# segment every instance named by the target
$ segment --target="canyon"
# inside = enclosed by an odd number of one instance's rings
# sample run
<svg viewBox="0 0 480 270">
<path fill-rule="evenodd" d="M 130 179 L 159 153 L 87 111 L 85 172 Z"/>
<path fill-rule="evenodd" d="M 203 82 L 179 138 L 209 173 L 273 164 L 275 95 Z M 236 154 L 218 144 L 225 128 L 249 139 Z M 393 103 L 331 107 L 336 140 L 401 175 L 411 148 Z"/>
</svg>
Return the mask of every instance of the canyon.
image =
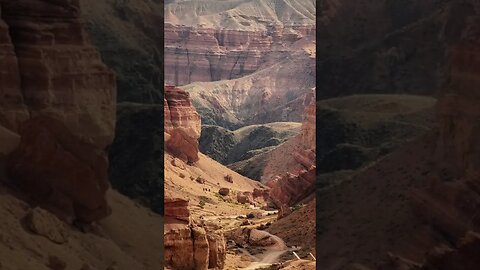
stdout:
<svg viewBox="0 0 480 270">
<path fill-rule="evenodd" d="M 182 269 L 174 255 L 184 251 L 195 269 L 206 269 L 205 257 L 223 258 L 224 264 L 218 269 L 262 269 L 267 266 L 280 269 L 313 268 L 314 264 L 308 254 L 315 251 L 314 243 L 315 235 L 315 202 L 313 198 L 315 183 L 315 97 L 312 90 L 315 86 L 315 41 L 314 4 L 310 1 L 261 1 L 206 1 L 199 3 L 190 3 L 188 8 L 180 1 L 170 1 L 165 6 L 165 106 L 170 108 L 165 113 L 165 126 L 169 133 L 184 129 L 181 124 L 190 122 L 190 131 L 175 139 L 169 134 L 165 134 L 165 203 L 171 202 L 170 214 L 174 215 L 166 225 L 166 260 L 172 269 Z M 276 159 L 294 147 L 299 147 L 295 160 L 289 155 L 280 159 L 291 165 L 277 174 L 264 177 L 276 178 L 275 182 L 261 181 L 264 165 L 275 166 Z M 304 234 L 285 222 L 289 216 L 299 215 L 300 210 L 305 226 Z M 205 243 L 210 236 L 224 241 L 220 248 L 211 249 L 211 243 L 195 248 L 196 243 Z M 171 115 L 172 106 L 191 106 L 196 111 L 193 115 L 190 108 L 183 109 L 180 116 Z M 252 159 L 259 160 L 254 170 L 248 169 Z M 304 259 L 295 263 L 293 249 Z M 289 149 L 274 151 L 284 147 L 289 144 Z M 175 97 L 184 101 L 171 102 Z M 191 151 L 197 155 L 184 154 Z M 180 204 L 188 210 L 179 209 Z M 182 239 L 182 230 L 187 231 Z"/>
</svg>

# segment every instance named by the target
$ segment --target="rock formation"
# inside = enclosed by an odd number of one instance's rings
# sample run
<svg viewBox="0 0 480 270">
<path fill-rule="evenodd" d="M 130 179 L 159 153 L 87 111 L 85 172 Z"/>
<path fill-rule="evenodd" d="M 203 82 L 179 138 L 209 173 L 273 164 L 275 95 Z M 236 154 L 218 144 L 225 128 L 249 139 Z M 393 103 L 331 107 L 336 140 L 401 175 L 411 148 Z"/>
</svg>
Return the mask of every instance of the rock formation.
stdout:
<svg viewBox="0 0 480 270">
<path fill-rule="evenodd" d="M 270 196 L 278 207 L 285 205 L 291 206 L 306 198 L 314 192 L 315 186 L 316 174 L 315 143 L 316 139 L 315 126 L 316 126 L 315 119 L 316 106 L 314 92 L 306 96 L 304 103 L 306 107 L 305 112 L 305 120 L 302 126 L 301 133 L 284 144 L 273 150 L 268 158 L 266 166 L 262 178 L 271 188 L 270 192 Z"/>
<path fill-rule="evenodd" d="M 208 231 L 206 227 L 196 224 L 195 220 L 191 218 L 187 200 L 173 197 L 166 189 L 164 201 L 165 223 L 164 228 L 165 264 L 176 269 L 194 269 L 205 270 L 211 268 L 222 269 L 226 255 L 226 246 L 223 234 Z M 165 142 L 165 151 L 170 155 L 183 161 L 173 160 L 172 165 L 176 166 L 182 161 L 191 164 L 199 160 L 198 143 L 201 130 L 200 117 L 192 105 L 188 93 L 179 88 L 171 86 L 165 86 L 164 114 L 165 118 L 164 128 Z"/>
<path fill-rule="evenodd" d="M 99 150 L 96 146 L 82 141 L 72 134 L 64 124 L 57 120 L 47 117 L 34 117 L 23 124 L 20 131 L 21 139 L 20 144 L 16 150 L 12 152 L 9 158 L 7 167 L 14 184 L 31 196 L 36 202 L 50 210 L 62 219 L 71 223 L 75 220 L 86 222 L 96 221 L 110 214 L 110 210 L 107 204 L 105 195 L 109 186 L 108 179 L 108 163 L 106 154 L 103 150 Z"/>
<path fill-rule="evenodd" d="M 165 150 L 171 153 L 175 156 L 187 162 L 196 162 L 198 159 L 198 140 L 200 136 L 201 128 L 201 124 L 200 117 L 193 107 L 189 98 L 189 94 L 183 90 L 179 88 L 171 86 L 165 86 L 164 101 L 164 116 L 165 122 L 164 126 L 165 130 Z"/>
<path fill-rule="evenodd" d="M 10 36 L 7 25 L 2 18 L 2 8 L 0 5 L 0 88 L 0 109 L 4 112 L 0 116 L 0 124 L 12 130 L 17 130 L 20 123 L 28 118 L 28 112 L 26 111 L 22 93 L 21 92 L 20 76 L 18 66 L 18 62 Z"/>
<path fill-rule="evenodd" d="M 19 133 L 22 141 L 9 158 L 8 170 L 12 184 L 18 186 L 29 195 L 34 202 L 43 205 L 63 219 L 70 222 L 74 220 L 89 222 L 101 219 L 110 213 L 105 197 L 108 186 L 108 162 L 104 150 L 113 140 L 115 117 L 115 85 L 114 76 L 102 62 L 99 53 L 88 43 L 79 15 L 79 1 L 23 0 L 19 1 L 0 1 L 1 10 L 0 29 L 0 107 L 2 111 L 0 123 L 6 128 Z"/>
<path fill-rule="evenodd" d="M 9 27 L 16 60 L 12 56 L 10 46 L 8 62 L 1 61 L 9 65 L 9 69 L 2 69 L 2 73 L 10 69 L 9 84 L 5 91 L 10 91 L 9 97 L 13 102 L 9 105 L 18 107 L 22 100 L 18 93 L 22 93 L 24 104 L 32 117 L 43 114 L 47 114 L 62 121 L 69 129 L 83 139 L 103 148 L 110 144 L 113 139 L 115 116 L 115 83 L 114 76 L 102 62 L 98 51 L 89 44 L 80 19 L 78 1 L 24 0 L 19 1 L 1 1 L 2 11 L 2 17 Z M 20 120 L 24 118 L 24 114 L 21 110 L 16 118 Z M 16 72 L 16 62 L 18 62 L 18 72 Z M 2 43 L 9 40 L 4 37 Z"/>
<path fill-rule="evenodd" d="M 171 198 L 165 197 L 165 210 L 164 243 L 165 251 L 164 258 L 165 266 L 173 267 L 173 269 L 192 269 L 205 270 L 213 268 L 216 269 L 223 269 L 224 262 L 226 257 L 226 245 L 224 237 L 221 233 L 208 232 L 204 227 L 197 225 L 194 221 L 190 219 L 188 207 L 188 202 L 180 199 Z"/>
</svg>

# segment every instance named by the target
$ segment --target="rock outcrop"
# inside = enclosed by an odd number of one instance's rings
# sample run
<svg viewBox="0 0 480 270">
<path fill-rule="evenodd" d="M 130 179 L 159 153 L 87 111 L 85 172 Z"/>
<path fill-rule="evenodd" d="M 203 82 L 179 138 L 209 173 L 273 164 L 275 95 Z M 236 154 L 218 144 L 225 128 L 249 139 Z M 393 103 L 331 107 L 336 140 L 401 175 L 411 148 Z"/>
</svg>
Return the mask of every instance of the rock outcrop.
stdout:
<svg viewBox="0 0 480 270">
<path fill-rule="evenodd" d="M 78 1 L 21 0 L 19 1 L 0 1 L 0 56 L 2 60 L 0 64 L 0 124 L 11 131 L 4 131 L 12 145 L 5 153 L 13 151 L 9 157 L 7 168 L 12 185 L 18 186 L 36 203 L 40 204 L 68 222 L 76 220 L 87 222 L 99 220 L 110 213 L 105 197 L 108 186 L 108 163 L 104 149 L 113 141 L 115 121 L 116 86 L 113 73 L 102 63 L 100 55 L 95 48 L 91 46 L 84 32 L 80 18 Z M 19 142 L 11 136 L 16 132 L 21 136 L 18 148 L 13 147 Z"/>
<path fill-rule="evenodd" d="M 19 187 L 24 191 L 37 203 L 50 210 L 62 219 L 71 223 L 75 220 L 86 222 L 96 221 L 110 214 L 110 209 L 107 204 L 106 197 L 106 192 L 109 186 L 108 177 L 108 161 L 105 152 L 94 145 L 81 140 L 71 133 L 67 127 L 60 121 L 47 117 L 35 117 L 24 123 L 20 131 L 21 140 L 19 146 L 9 156 L 7 168 L 13 184 Z"/>
<path fill-rule="evenodd" d="M 171 267 L 174 269 L 188 269 L 205 270 L 213 268 L 216 269 L 223 269 L 224 262 L 226 257 L 226 243 L 223 234 L 209 232 L 202 226 L 195 224 L 195 221 L 190 219 L 187 201 L 166 197 L 165 210 L 164 241 L 165 252 L 164 257 L 165 266 Z"/>
<path fill-rule="evenodd" d="M 180 220 L 187 221 L 185 222 L 190 222 L 190 212 L 188 208 L 188 201 L 181 199 L 177 198 L 165 197 L 164 204 L 164 216 L 168 218 L 174 218 Z"/>
<path fill-rule="evenodd" d="M 306 107 L 305 112 L 305 120 L 302 126 L 301 133 L 276 149 L 270 153 L 262 178 L 271 189 L 270 196 L 276 205 L 280 207 L 284 205 L 291 206 L 306 198 L 314 192 L 315 188 L 316 172 L 315 143 L 316 139 L 315 126 L 316 113 L 315 97 L 314 92 L 306 96 L 304 103 Z"/>
<path fill-rule="evenodd" d="M 7 70 L 9 79 L 1 82 L 10 84 L 1 91 L 8 91 L 9 105 L 14 108 L 7 108 L 7 117 L 13 123 L 8 125 L 14 128 L 26 117 L 21 105 L 22 99 L 31 117 L 44 114 L 60 120 L 73 132 L 83 139 L 103 148 L 110 144 L 113 139 L 115 120 L 115 108 L 116 90 L 114 75 L 102 62 L 100 55 L 96 49 L 89 44 L 80 19 L 79 1 L 26 0 L 14 1 L 0 1 L 2 12 L 2 17 L 8 26 L 15 55 L 11 46 L 1 46 L 7 49 L 7 62 L 2 61 L 2 65 L 7 64 L 8 68 L 2 69 L 2 74 Z M 9 39 L 4 37 L 1 43 L 5 43 Z"/>
<path fill-rule="evenodd" d="M 200 116 L 192 105 L 187 92 L 179 88 L 171 86 L 165 86 L 164 101 L 164 116 L 165 121 L 164 125 L 165 131 L 165 150 L 178 158 L 190 163 L 198 161 L 198 139 L 200 138 L 201 128 L 201 123 Z"/>
</svg>

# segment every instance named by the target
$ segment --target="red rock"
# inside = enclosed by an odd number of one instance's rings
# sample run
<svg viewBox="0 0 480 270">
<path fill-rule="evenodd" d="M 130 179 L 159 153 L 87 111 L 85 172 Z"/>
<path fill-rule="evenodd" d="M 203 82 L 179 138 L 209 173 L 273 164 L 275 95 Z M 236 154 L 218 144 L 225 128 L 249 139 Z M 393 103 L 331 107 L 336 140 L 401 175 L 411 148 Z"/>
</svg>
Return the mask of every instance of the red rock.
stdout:
<svg viewBox="0 0 480 270">
<path fill-rule="evenodd" d="M 7 168 L 13 183 L 19 187 L 39 203 L 62 219 L 71 222 L 76 219 L 85 222 L 90 222 L 98 220 L 109 215 L 111 211 L 106 202 L 105 195 L 108 188 L 108 163 L 106 153 L 94 145 L 81 140 L 74 135 L 59 121 L 46 117 L 36 117 L 24 123 L 20 131 L 21 139 L 19 147 L 10 155 Z"/>
<path fill-rule="evenodd" d="M 292 206 L 311 195 L 315 191 L 316 175 L 316 135 L 315 96 L 313 92 L 305 98 L 304 105 L 306 106 L 305 113 L 305 119 L 302 125 L 301 133 L 274 151 L 273 156 L 276 157 L 269 160 L 264 171 L 264 178 L 269 178 L 267 184 L 271 189 L 269 195 L 277 206 L 280 207 L 284 205 Z M 278 158 L 281 159 L 282 164 L 288 164 L 288 166 L 284 166 L 280 169 L 285 173 L 279 175 L 271 176 L 274 173 L 279 173 Z M 284 155 L 288 151 L 281 148 L 288 147 L 295 152 L 290 155 Z"/>
<path fill-rule="evenodd" d="M 195 225 L 190 218 L 186 219 L 182 217 L 189 215 L 188 210 L 188 202 L 183 200 L 170 198 L 166 195 L 165 204 L 164 243 L 164 259 L 165 265 L 175 269 L 195 269 L 206 270 L 210 268 L 219 269 L 223 269 L 224 262 L 226 257 L 226 244 L 225 239 L 222 234 L 206 231 L 203 227 Z"/>
<path fill-rule="evenodd" d="M 165 150 L 169 152 L 176 157 L 190 163 L 198 161 L 199 157 L 198 156 L 198 140 L 200 136 L 201 128 L 201 122 L 200 117 L 191 103 L 189 98 L 189 94 L 182 89 L 170 86 L 165 86 L 164 101 L 164 109 L 165 121 L 164 125 L 166 134 L 165 139 Z"/>
<path fill-rule="evenodd" d="M 235 79 L 251 74 L 263 67 L 276 63 L 285 58 L 289 53 L 282 44 L 285 45 L 302 38 L 313 38 L 315 34 L 315 25 L 291 26 L 287 27 L 279 26 L 273 26 L 267 31 L 242 31 L 226 29 L 218 29 L 177 26 L 167 23 L 165 27 L 165 81 L 170 84 L 185 85 L 194 82 L 203 81 L 203 82 Z"/>
<path fill-rule="evenodd" d="M 278 214 L 278 220 L 283 218 L 291 214 L 292 213 L 292 209 L 289 207 L 285 205 L 281 205 L 283 206 L 280 206 Z"/>
<path fill-rule="evenodd" d="M 167 196 L 165 196 L 164 201 L 164 215 L 165 217 L 169 217 L 189 222 L 190 218 L 190 212 L 188 208 L 189 201 L 177 198 L 171 198 Z"/>
<path fill-rule="evenodd" d="M 250 192 L 238 192 L 237 195 L 237 201 L 242 204 L 255 204 L 255 202 L 253 198 L 253 194 Z"/>
<path fill-rule="evenodd" d="M 220 195 L 224 196 L 228 196 L 229 192 L 230 194 L 230 189 L 226 188 L 220 188 L 219 193 Z"/>
<path fill-rule="evenodd" d="M 224 177 L 225 181 L 230 182 L 228 183 L 233 183 L 233 179 L 232 175 L 228 174 L 230 175 L 227 175 Z"/>
<path fill-rule="evenodd" d="M 78 1 L 34 0 L 22 0 L 14 1 L 2 0 L 2 17 L 10 28 L 11 40 L 15 47 L 15 53 L 18 64 L 18 73 L 14 73 L 16 62 L 11 56 L 8 60 L 9 70 L 9 86 L 6 90 L 12 93 L 9 104 L 15 108 L 21 100 L 16 93 L 19 77 L 24 103 L 32 117 L 42 114 L 46 114 L 61 121 L 73 132 L 83 139 L 93 143 L 103 149 L 113 141 L 116 111 L 116 86 L 114 75 L 102 62 L 99 52 L 89 44 L 81 22 L 79 5 Z M 23 119 L 23 116 L 13 117 L 11 112 L 7 118 Z"/>
<path fill-rule="evenodd" d="M 277 181 L 273 184 L 269 194 L 274 203 L 279 207 L 285 204 L 288 206 L 293 206 L 309 196 L 315 191 L 316 175 L 316 167 L 312 166 L 309 170 L 302 170 L 298 175 L 292 174 L 288 174 L 282 177 Z"/>
</svg>

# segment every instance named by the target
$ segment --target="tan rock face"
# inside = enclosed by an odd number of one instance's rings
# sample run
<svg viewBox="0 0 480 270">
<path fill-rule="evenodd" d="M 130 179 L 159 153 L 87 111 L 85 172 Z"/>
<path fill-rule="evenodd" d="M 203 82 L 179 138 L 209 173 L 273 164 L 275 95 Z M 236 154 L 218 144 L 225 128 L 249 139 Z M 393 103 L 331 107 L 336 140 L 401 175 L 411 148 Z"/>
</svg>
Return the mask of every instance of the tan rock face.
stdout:
<svg viewBox="0 0 480 270">
<path fill-rule="evenodd" d="M 200 136 L 201 128 L 201 122 L 200 117 L 192 105 L 187 92 L 179 88 L 170 86 L 165 86 L 164 101 L 164 109 L 165 121 L 164 125 L 166 134 L 165 139 L 165 149 L 178 158 L 188 162 L 194 162 L 198 161 L 198 140 Z"/>
<path fill-rule="evenodd" d="M 207 236 L 209 247 L 209 264 L 208 268 L 211 269 L 211 268 L 216 269 L 223 269 L 224 267 L 226 256 L 226 244 L 224 235 L 221 232 L 217 234 L 215 233 L 208 233 Z"/>
<path fill-rule="evenodd" d="M 216 269 L 223 269 L 224 262 L 226 257 L 226 243 L 223 234 L 219 234 L 212 232 L 208 232 L 204 227 L 196 225 L 192 221 L 189 215 L 188 202 L 180 199 L 176 199 L 165 196 L 165 203 L 164 248 L 164 259 L 165 265 L 177 269 L 192 269 L 205 270 L 213 268 Z"/>
<path fill-rule="evenodd" d="M 9 27 L 18 65 L 18 74 L 14 72 L 16 68 L 15 60 L 10 56 L 8 62 L 10 69 L 9 91 L 13 106 L 21 100 L 16 93 L 20 81 L 24 103 L 32 117 L 42 114 L 46 114 L 62 121 L 67 127 L 85 140 L 93 143 L 102 148 L 110 144 L 113 139 L 115 120 L 115 109 L 116 89 L 114 76 L 102 62 L 99 53 L 94 47 L 90 46 L 82 27 L 78 1 L 30 0 L 11 1 L 1 0 L 2 17 Z M 11 119 L 23 119 L 22 116 L 7 116 Z"/>
<path fill-rule="evenodd" d="M 81 140 L 71 133 L 65 125 L 59 121 L 49 117 L 36 117 L 24 123 L 20 131 L 21 139 L 19 147 L 9 156 L 8 165 L 8 172 L 13 182 L 41 205 L 54 213 L 60 218 L 66 221 L 71 222 L 77 219 L 84 222 L 90 222 L 98 220 L 110 214 L 110 210 L 104 197 L 109 186 L 108 181 L 108 164 L 106 153 L 94 145 Z"/>
</svg>

